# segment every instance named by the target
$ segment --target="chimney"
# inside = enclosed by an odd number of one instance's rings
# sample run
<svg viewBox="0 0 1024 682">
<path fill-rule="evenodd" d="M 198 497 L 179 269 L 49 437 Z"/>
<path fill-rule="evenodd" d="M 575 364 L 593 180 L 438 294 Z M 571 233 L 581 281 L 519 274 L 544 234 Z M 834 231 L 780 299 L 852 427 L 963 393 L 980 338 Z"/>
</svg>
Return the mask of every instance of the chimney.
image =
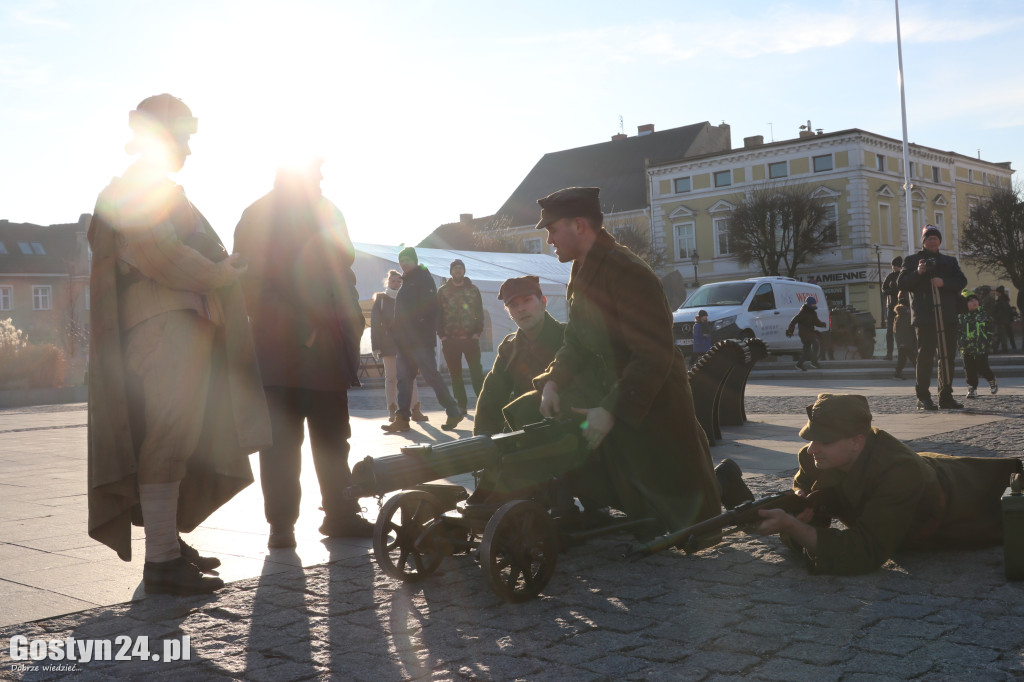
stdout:
<svg viewBox="0 0 1024 682">
<path fill-rule="evenodd" d="M 460 214 L 459 222 L 465 224 L 471 223 L 473 219 L 473 214 L 464 213 Z"/>
<path fill-rule="evenodd" d="M 619 133 L 612 136 L 611 139 L 613 141 L 627 139 L 627 135 L 623 133 Z"/>
<path fill-rule="evenodd" d="M 749 148 L 762 146 L 764 144 L 764 140 L 763 135 L 754 135 L 756 136 L 744 137 L 744 147 Z"/>
<path fill-rule="evenodd" d="M 654 124 L 646 124 L 638 126 L 638 136 L 642 136 L 652 134 L 654 131 Z"/>
</svg>

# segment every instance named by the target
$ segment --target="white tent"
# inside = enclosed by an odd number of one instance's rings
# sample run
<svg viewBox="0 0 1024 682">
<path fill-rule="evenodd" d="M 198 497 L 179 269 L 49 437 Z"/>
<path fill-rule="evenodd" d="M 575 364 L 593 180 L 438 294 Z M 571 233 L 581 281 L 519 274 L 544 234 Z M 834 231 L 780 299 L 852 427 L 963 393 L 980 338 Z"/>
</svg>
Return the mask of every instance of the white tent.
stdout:
<svg viewBox="0 0 1024 682">
<path fill-rule="evenodd" d="M 500 253 L 426 248 L 416 248 L 419 263 L 428 269 L 439 287 L 449 276 L 450 262 L 460 258 L 466 266 L 466 275 L 481 292 L 485 317 L 484 332 L 481 337 L 482 362 L 485 373 L 492 366 L 497 346 L 505 336 L 515 331 L 515 325 L 508 316 L 503 304 L 497 297 L 499 287 L 506 279 L 526 275 L 539 276 L 542 290 L 548 300 L 548 311 L 559 321 L 565 322 L 569 318 L 565 297 L 571 266 L 545 254 Z M 354 266 L 359 296 L 365 308 L 375 292 L 384 290 L 383 280 L 390 269 L 400 270 L 397 254 L 403 247 L 360 243 L 355 243 L 356 256 Z M 363 352 L 370 351 L 370 335 L 368 329 L 363 338 Z M 439 362 L 444 363 L 438 352 Z"/>
</svg>

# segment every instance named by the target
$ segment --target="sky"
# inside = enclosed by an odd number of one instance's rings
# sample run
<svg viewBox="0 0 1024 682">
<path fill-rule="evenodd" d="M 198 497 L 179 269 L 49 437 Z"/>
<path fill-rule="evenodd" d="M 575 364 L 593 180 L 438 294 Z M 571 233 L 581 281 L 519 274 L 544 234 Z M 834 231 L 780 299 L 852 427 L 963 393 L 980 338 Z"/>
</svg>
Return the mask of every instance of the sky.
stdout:
<svg viewBox="0 0 1024 682">
<path fill-rule="evenodd" d="M 128 112 L 149 95 L 168 92 L 185 100 L 199 120 L 190 158 L 176 179 L 229 246 L 241 211 L 271 188 L 276 164 L 299 153 L 325 157 L 323 193 L 342 209 L 354 242 L 416 244 L 440 224 L 495 213 L 544 153 L 607 141 L 621 130 L 632 136 L 643 123 L 662 130 L 704 121 L 730 124 L 734 148 L 752 134 L 769 140 L 793 139 L 807 122 L 827 132 L 855 128 L 902 139 L 893 0 L 802 0 L 793 2 L 653 0 L 637 5 L 601 1 L 367 0 L 163 0 L 3 0 L 0 4 L 0 219 L 41 224 L 76 222 L 81 213 L 92 212 L 97 193 L 127 166 Z M 910 142 L 1024 168 L 1024 80 L 1020 76 L 1020 44 L 1024 31 L 1024 4 L 1017 0 L 903 0 L 900 14 Z"/>
</svg>

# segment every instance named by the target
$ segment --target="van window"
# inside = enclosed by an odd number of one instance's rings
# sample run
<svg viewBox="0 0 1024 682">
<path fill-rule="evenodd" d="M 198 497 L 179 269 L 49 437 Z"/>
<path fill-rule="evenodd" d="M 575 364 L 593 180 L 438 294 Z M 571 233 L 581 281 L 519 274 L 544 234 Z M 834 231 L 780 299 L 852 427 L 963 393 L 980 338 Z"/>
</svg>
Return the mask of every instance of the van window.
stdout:
<svg viewBox="0 0 1024 682">
<path fill-rule="evenodd" d="M 776 306 L 774 293 L 771 284 L 767 283 L 763 283 L 758 288 L 754 296 L 748 309 L 750 311 L 773 310 Z"/>
<path fill-rule="evenodd" d="M 748 282 L 727 282 L 723 283 L 709 284 L 702 286 L 695 292 L 682 304 L 681 308 L 721 306 L 732 306 L 741 305 L 754 285 Z"/>
</svg>

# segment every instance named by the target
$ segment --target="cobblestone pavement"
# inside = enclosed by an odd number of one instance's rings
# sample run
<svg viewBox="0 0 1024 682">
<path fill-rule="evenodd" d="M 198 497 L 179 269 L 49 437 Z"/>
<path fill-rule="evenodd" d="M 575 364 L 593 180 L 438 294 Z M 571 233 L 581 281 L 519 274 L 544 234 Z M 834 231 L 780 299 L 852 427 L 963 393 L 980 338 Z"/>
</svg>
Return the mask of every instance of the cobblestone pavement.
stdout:
<svg viewBox="0 0 1024 682">
<path fill-rule="evenodd" d="M 490 591 L 476 563 L 467 555 L 447 558 L 438 572 L 419 584 L 401 584 L 380 573 L 369 555 L 339 558 L 324 565 L 276 573 L 233 583 L 211 598 L 153 598 L 0 629 L 0 677 L 29 680 L 69 679 L 426 680 L 438 679 L 551 680 L 1009 680 L 1024 677 L 1024 584 L 1004 581 L 1002 548 L 965 552 L 900 553 L 876 573 L 855 577 L 814 576 L 776 539 L 735 534 L 718 546 L 690 556 L 673 550 L 635 562 L 622 559 L 628 536 L 604 536 L 562 554 L 551 582 L 539 598 L 523 604 L 505 604 Z M 11 660 L 7 645 L 16 634 L 31 639 L 107 639 L 119 644 L 115 638 L 148 636 L 151 651 L 189 636 L 190 661 L 95 661 L 75 664 L 77 672 L 30 670 Z M 911 442 L 912 447 L 961 454 L 1020 456 L 1024 427 L 1024 397 L 1010 396 L 978 403 L 1013 418 Z M 747 398 L 748 413 L 799 411 L 814 397 Z M 912 398 L 885 396 L 870 400 L 876 414 L 913 409 Z M 789 487 L 785 476 L 765 475 L 747 480 L 759 495 Z"/>
</svg>

